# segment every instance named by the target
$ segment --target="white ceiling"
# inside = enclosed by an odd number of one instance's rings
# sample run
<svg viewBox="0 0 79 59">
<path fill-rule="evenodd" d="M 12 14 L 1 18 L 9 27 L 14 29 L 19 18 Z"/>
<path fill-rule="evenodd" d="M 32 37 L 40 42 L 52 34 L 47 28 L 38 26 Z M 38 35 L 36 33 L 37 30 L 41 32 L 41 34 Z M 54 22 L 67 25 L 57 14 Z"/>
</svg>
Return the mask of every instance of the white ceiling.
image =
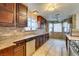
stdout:
<svg viewBox="0 0 79 59">
<path fill-rule="evenodd" d="M 56 4 L 57 8 L 52 11 L 50 11 L 46 10 L 47 6 L 48 3 L 29 3 L 24 5 L 28 5 L 28 7 L 29 11 L 33 11 L 36 10 L 40 13 L 38 14 L 41 15 L 49 21 L 55 21 L 56 19 L 56 14 L 60 14 L 58 17 L 60 21 L 70 17 L 71 15 L 79 12 L 79 4 L 77 3 L 58 3 Z M 53 2 L 53 4 L 54 4 L 54 3 Z"/>
</svg>

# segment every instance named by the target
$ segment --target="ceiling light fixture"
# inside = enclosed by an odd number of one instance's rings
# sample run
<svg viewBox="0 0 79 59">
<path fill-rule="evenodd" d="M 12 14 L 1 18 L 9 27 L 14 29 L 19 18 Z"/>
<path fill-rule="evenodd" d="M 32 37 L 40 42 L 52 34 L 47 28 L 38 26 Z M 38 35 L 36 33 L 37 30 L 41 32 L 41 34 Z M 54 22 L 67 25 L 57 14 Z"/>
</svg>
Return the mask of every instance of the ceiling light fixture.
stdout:
<svg viewBox="0 0 79 59">
<path fill-rule="evenodd" d="M 39 12 L 36 10 L 35 11 L 34 9 L 33 14 L 38 15 Z"/>
<path fill-rule="evenodd" d="M 59 15 L 61 14 L 57 14 L 55 15 L 58 23 L 59 21 L 60 23 Z"/>
<path fill-rule="evenodd" d="M 56 9 L 57 8 L 57 4 L 55 3 L 51 4 L 47 4 L 47 9 L 48 11 L 52 11 Z"/>
</svg>

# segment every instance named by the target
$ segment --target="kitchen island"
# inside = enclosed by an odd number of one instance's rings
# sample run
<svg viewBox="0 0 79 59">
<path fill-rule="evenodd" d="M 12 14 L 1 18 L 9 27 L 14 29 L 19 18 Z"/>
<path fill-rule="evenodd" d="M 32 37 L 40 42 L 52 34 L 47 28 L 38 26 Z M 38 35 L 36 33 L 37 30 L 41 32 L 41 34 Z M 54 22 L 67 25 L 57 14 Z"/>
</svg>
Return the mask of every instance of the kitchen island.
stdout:
<svg viewBox="0 0 79 59">
<path fill-rule="evenodd" d="M 74 33 L 76 34 L 73 33 L 72 35 L 66 35 L 66 45 L 67 51 L 69 56 L 73 56 L 71 55 L 77 56 L 79 51 L 79 48 L 76 42 L 78 42 L 79 41 L 79 37 L 78 34 Z"/>
</svg>

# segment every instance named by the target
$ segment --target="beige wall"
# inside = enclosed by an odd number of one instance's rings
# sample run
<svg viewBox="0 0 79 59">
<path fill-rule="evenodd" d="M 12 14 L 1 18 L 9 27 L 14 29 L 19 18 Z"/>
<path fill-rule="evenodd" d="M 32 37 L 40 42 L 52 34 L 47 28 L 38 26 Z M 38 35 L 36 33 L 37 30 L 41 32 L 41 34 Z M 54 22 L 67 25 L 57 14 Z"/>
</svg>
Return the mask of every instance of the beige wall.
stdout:
<svg viewBox="0 0 79 59">
<path fill-rule="evenodd" d="M 61 32 L 54 32 L 50 34 L 50 38 L 61 39 L 65 38 L 64 37 L 64 34 Z"/>
<path fill-rule="evenodd" d="M 76 15 L 73 15 L 72 18 L 72 28 L 75 29 L 76 27 Z"/>
<path fill-rule="evenodd" d="M 79 14 L 76 14 L 72 16 L 72 19 L 73 29 L 79 29 Z"/>
<path fill-rule="evenodd" d="M 37 15 L 33 14 L 33 12 L 28 12 L 28 17 L 30 17 L 36 20 L 37 20 Z"/>
<path fill-rule="evenodd" d="M 79 14 L 76 14 L 76 29 L 78 29 L 79 31 Z"/>
</svg>

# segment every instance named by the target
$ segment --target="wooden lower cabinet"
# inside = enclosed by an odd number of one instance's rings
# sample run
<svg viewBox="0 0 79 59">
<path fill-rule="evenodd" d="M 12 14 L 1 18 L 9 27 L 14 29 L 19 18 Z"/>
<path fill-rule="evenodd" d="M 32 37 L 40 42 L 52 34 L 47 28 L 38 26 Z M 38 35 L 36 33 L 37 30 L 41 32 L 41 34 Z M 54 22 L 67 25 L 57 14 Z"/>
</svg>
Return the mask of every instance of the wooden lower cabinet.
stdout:
<svg viewBox="0 0 79 59">
<path fill-rule="evenodd" d="M 25 56 L 26 55 L 25 51 L 26 53 L 25 46 L 25 42 L 24 44 L 16 45 L 14 49 L 14 56 Z"/>
<path fill-rule="evenodd" d="M 46 35 L 43 35 L 43 45 L 46 41 Z"/>
<path fill-rule="evenodd" d="M 37 35 L 35 44 L 36 50 L 41 46 L 42 46 L 45 41 L 44 40 L 44 36 L 42 35 L 39 36 L 38 37 Z"/>
<path fill-rule="evenodd" d="M 44 35 L 41 35 L 39 41 L 41 47 L 44 43 Z"/>
<path fill-rule="evenodd" d="M 39 47 L 39 37 L 37 35 L 35 42 L 35 49 L 36 51 Z"/>
<path fill-rule="evenodd" d="M 46 34 L 46 38 L 45 36 L 46 40 L 46 42 L 49 38 L 49 34 Z"/>
<path fill-rule="evenodd" d="M 0 56 L 13 56 L 14 54 L 14 46 L 13 46 L 6 48 L 2 50 L 0 50 Z"/>
<path fill-rule="evenodd" d="M 41 35 L 36 37 L 35 46 L 35 50 L 36 50 L 44 44 L 49 38 L 49 34 L 43 34 L 45 35 Z"/>
<path fill-rule="evenodd" d="M 25 56 L 26 55 L 25 52 L 25 44 L 21 44 L 21 45 L 12 46 L 4 49 L 2 50 L 0 50 L 0 56 Z"/>
</svg>

